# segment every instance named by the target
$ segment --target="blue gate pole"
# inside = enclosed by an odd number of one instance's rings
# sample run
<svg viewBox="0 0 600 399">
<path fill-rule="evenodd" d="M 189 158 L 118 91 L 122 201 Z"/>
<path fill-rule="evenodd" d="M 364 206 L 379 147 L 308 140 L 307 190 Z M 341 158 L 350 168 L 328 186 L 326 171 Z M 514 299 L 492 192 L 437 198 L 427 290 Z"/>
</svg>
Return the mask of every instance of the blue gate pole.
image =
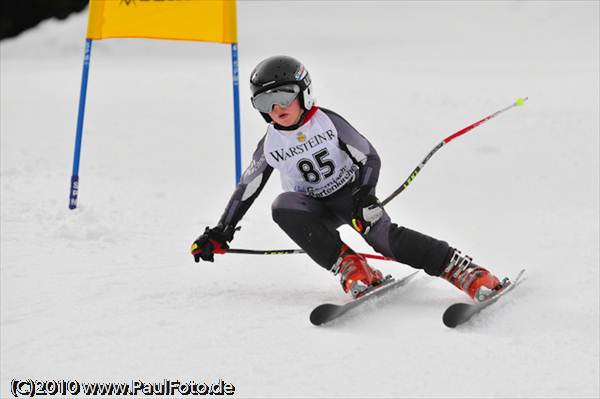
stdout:
<svg viewBox="0 0 600 399">
<path fill-rule="evenodd" d="M 69 203 L 69 208 L 74 210 L 77 206 L 78 191 L 79 189 L 79 170 L 80 156 L 84 118 L 86 99 L 88 78 L 92 44 L 92 39 L 86 39 L 82 77 L 80 95 L 75 144 L 74 154 L 73 169 L 72 173 Z"/>
<path fill-rule="evenodd" d="M 232 65 L 233 89 L 234 110 L 235 146 L 235 162 L 236 184 L 240 182 L 241 176 L 241 139 L 240 116 L 239 93 L 239 79 L 238 56 L 238 43 L 231 43 Z"/>
</svg>

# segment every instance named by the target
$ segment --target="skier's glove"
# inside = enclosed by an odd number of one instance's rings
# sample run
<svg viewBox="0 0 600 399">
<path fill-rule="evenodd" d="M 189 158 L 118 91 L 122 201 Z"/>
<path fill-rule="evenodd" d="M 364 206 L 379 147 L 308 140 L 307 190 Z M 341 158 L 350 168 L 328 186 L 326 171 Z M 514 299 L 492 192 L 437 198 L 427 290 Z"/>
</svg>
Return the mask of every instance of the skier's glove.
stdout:
<svg viewBox="0 0 600 399">
<path fill-rule="evenodd" d="M 363 236 L 369 233 L 371 228 L 383 215 L 383 208 L 374 194 L 372 194 L 374 191 L 372 186 L 362 186 L 355 188 L 353 193 L 354 199 L 354 207 L 352 215 L 352 227 Z"/>
<path fill-rule="evenodd" d="M 214 262 L 214 254 L 224 254 L 228 248 L 228 243 L 233 239 L 233 235 L 236 229 L 230 228 L 224 228 L 220 225 L 218 225 L 212 229 L 207 226 L 204 233 L 194 241 L 191 248 L 191 252 L 194 257 L 195 262 L 198 263 L 201 259 L 205 261 Z"/>
</svg>

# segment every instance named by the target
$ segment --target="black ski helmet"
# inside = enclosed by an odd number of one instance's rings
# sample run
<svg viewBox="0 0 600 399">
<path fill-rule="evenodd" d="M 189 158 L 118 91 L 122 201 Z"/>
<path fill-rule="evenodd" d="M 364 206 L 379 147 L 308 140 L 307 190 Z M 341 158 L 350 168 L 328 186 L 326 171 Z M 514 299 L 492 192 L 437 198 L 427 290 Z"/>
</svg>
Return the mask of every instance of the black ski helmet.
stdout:
<svg viewBox="0 0 600 399">
<path fill-rule="evenodd" d="M 300 90 L 299 97 L 301 106 L 307 111 L 313 106 L 314 100 L 312 93 L 311 78 L 307 70 L 301 62 L 289 56 L 278 55 L 265 59 L 258 64 L 251 73 L 250 84 L 252 99 L 257 95 L 268 90 L 281 86 L 291 84 L 298 85 Z M 268 114 L 259 111 L 267 123 L 272 121 Z"/>
</svg>

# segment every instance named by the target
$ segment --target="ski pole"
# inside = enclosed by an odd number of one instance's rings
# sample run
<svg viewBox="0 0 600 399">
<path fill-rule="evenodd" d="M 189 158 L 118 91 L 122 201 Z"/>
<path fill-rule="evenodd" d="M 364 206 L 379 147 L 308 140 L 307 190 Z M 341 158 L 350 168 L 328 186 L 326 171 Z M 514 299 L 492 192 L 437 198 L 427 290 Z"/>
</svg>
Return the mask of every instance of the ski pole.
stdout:
<svg viewBox="0 0 600 399">
<path fill-rule="evenodd" d="M 225 253 L 245 254 L 264 255 L 273 255 L 296 254 L 305 254 L 306 252 L 301 249 L 283 249 L 265 250 L 261 250 L 239 249 L 230 248 L 228 249 L 224 249 Z M 394 259 L 380 255 L 363 253 L 359 253 L 366 258 L 382 260 L 386 260 L 393 261 Z"/>
<path fill-rule="evenodd" d="M 380 203 L 383 207 L 408 187 L 432 156 L 441 148 L 446 144 L 458 137 L 468 132 L 498 115 L 514 107 L 523 105 L 528 98 L 527 96 L 523 98 L 519 98 L 512 104 L 456 132 L 445 138 L 431 150 L 423 160 L 413 171 L 400 187 L 397 189 L 383 201 Z"/>
</svg>

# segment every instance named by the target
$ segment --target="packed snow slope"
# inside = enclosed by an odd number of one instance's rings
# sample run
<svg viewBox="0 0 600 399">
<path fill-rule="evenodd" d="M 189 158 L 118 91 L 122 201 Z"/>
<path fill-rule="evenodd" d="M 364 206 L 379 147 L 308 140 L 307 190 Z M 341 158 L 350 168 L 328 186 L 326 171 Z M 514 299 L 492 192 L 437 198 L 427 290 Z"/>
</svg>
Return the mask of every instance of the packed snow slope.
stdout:
<svg viewBox="0 0 600 399">
<path fill-rule="evenodd" d="M 397 223 L 450 242 L 501 276 L 513 276 L 525 266 L 527 279 L 507 298 L 458 330 L 444 328 L 440 318 L 447 305 L 468 298 L 446 282 L 421 273 L 411 285 L 329 326 L 317 329 L 307 321 L 311 309 L 320 303 L 347 301 L 336 279 L 303 255 L 260 256 L 224 255 L 212 263 L 194 264 L 188 248 L 206 225 L 215 225 L 234 187 L 230 48 L 226 45 L 150 40 L 104 40 L 93 45 L 80 175 L 80 206 L 74 212 L 67 208 L 86 21 L 85 13 L 61 22 L 50 21 L 1 45 L 1 397 L 8 397 L 13 378 L 76 379 L 83 381 L 160 381 L 165 377 L 209 382 L 221 378 L 235 385 L 238 397 L 599 397 L 599 2 L 283 2 L 238 2 L 244 163 L 248 161 L 266 126 L 250 105 L 247 82 L 253 66 L 270 55 L 287 53 L 305 62 L 312 76 L 319 104 L 343 115 L 375 145 L 383 163 L 378 191 L 383 198 L 393 191 L 436 143 L 449 134 L 527 95 L 529 100 L 441 149 L 406 191 L 386 207 Z M 271 220 L 270 203 L 281 190 L 276 173 L 242 222 L 232 246 L 242 248 L 291 248 L 296 247 Z M 413 269 L 397 263 L 374 261 L 384 272 L 403 277 Z M 359 251 L 372 251 L 351 229 L 341 228 L 342 237 Z"/>
</svg>

